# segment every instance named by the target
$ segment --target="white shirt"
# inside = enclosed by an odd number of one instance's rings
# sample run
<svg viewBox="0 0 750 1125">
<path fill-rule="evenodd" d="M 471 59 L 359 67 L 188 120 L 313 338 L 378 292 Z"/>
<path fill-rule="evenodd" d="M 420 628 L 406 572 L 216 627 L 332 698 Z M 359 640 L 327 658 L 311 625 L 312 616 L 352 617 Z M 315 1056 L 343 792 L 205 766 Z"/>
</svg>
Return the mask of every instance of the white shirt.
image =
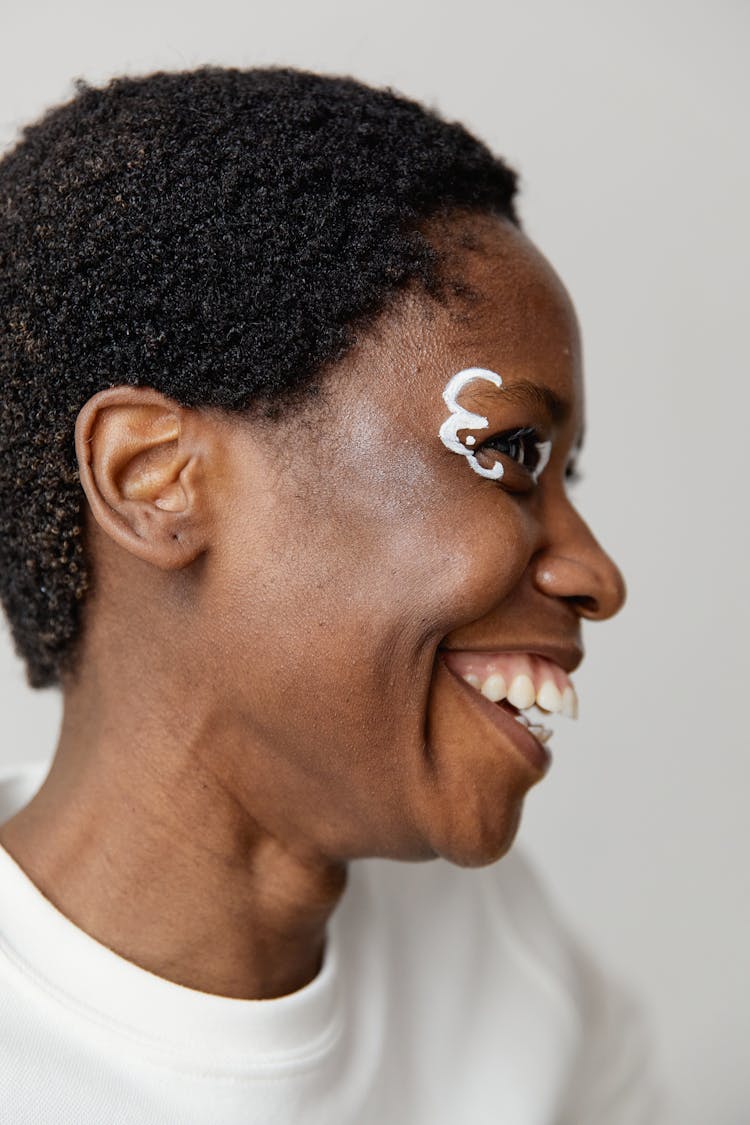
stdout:
<svg viewBox="0 0 750 1125">
<path fill-rule="evenodd" d="M 662 1096 L 652 1077 L 650 1029 L 628 987 L 605 976 L 557 915 L 533 867 L 517 846 L 488 868 L 464 869 L 439 860 L 416 864 L 373 859 L 352 862 L 345 892 L 329 922 L 323 964 L 317 978 L 295 993 L 271 1000 L 241 1000 L 202 993 L 162 979 L 117 955 L 66 919 L 0 846 L 0 1125 L 375 1125 L 651 1125 L 661 1119 Z M 28 801 L 46 774 L 47 763 L 0 774 L 0 824 Z"/>
</svg>

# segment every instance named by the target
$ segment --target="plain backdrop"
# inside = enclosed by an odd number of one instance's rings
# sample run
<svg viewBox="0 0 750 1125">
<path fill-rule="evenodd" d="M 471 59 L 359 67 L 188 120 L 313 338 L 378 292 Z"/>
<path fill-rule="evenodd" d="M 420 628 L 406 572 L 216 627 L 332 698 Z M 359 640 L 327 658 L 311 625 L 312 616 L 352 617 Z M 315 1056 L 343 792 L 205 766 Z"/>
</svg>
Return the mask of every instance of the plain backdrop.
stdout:
<svg viewBox="0 0 750 1125">
<path fill-rule="evenodd" d="M 234 0 L 137 0 L 116 6 L 99 0 L 0 0 L 0 144 L 10 143 L 18 126 L 71 95 L 74 76 L 98 83 L 117 73 L 188 68 L 205 62 L 238 65 L 286 63 L 391 86 L 465 123 L 521 172 L 520 211 L 526 230 L 555 265 L 573 296 L 583 328 L 587 378 L 587 440 L 577 497 L 583 514 L 626 573 L 630 601 L 619 619 L 587 628 L 588 659 L 575 677 L 582 703 L 579 723 L 558 721 L 551 773 L 529 794 L 519 839 L 532 854 L 561 908 L 613 971 L 639 990 L 656 1030 L 661 1067 L 671 1088 L 680 1125 L 742 1125 L 750 1120 L 750 1011 L 749 749 L 746 728 L 748 609 L 748 287 L 750 172 L 747 144 L 749 8 L 745 0 L 631 0 L 624 2 L 469 0 L 443 8 L 421 0 L 249 2 Z M 6 633 L 0 628 L 0 763 L 50 755 L 61 710 L 57 693 L 30 691 Z"/>
</svg>

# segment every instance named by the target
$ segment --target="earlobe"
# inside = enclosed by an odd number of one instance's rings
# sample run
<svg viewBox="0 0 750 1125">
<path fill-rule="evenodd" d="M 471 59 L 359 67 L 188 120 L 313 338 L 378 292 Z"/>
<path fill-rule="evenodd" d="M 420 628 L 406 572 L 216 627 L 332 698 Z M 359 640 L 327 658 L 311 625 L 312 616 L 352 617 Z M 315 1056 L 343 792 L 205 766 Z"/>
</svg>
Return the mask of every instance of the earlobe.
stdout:
<svg viewBox="0 0 750 1125">
<path fill-rule="evenodd" d="M 94 518 L 110 538 L 132 554 L 163 569 L 182 569 L 206 549 L 197 450 L 191 446 L 184 424 L 188 411 L 151 388 L 119 386 L 96 393 L 82 408 L 76 421 L 75 440 L 81 482 Z"/>
</svg>

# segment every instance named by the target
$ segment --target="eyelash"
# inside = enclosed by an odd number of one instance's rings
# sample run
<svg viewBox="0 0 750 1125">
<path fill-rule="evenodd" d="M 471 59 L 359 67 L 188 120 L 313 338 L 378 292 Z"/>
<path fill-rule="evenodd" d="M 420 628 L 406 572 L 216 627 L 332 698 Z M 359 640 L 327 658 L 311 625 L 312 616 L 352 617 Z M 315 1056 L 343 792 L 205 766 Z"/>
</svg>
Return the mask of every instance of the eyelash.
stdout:
<svg viewBox="0 0 750 1125">
<path fill-rule="evenodd" d="M 533 427 L 524 427 L 518 429 L 506 431 L 495 435 L 482 442 L 476 452 L 486 449 L 495 449 L 509 457 L 520 467 L 533 474 L 535 465 L 539 460 L 539 455 L 536 447 L 541 439 L 537 430 Z M 498 447 L 502 445 L 510 446 L 514 443 L 520 443 L 521 460 L 520 460 L 507 449 Z"/>
<path fill-rule="evenodd" d="M 520 467 L 526 470 L 531 475 L 534 470 L 534 458 L 538 461 L 539 456 L 536 446 L 542 439 L 538 431 L 533 427 L 522 427 L 522 428 L 506 431 L 492 436 L 478 446 L 474 453 L 487 448 L 495 449 L 509 457 Z M 565 479 L 569 486 L 577 485 L 582 479 L 583 475 L 572 460 L 565 469 Z M 510 445 L 514 442 L 523 442 L 521 448 L 524 452 L 521 460 L 516 459 L 507 449 L 499 449 L 498 445 Z M 530 446 L 531 460 L 527 460 L 525 449 Z"/>
</svg>

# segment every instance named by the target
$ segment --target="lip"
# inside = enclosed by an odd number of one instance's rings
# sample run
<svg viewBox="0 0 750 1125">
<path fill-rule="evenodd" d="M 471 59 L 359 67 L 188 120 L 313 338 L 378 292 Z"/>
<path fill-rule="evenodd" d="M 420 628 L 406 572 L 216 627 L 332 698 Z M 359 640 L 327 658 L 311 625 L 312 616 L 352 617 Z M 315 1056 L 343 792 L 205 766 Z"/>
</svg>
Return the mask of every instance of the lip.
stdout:
<svg viewBox="0 0 750 1125">
<path fill-rule="evenodd" d="M 469 646 L 454 646 L 440 645 L 437 649 L 438 653 L 446 651 L 481 653 L 512 653 L 516 652 L 539 656 L 558 664 L 570 676 L 580 665 L 584 658 L 584 650 L 579 644 L 567 645 L 556 642 L 531 642 L 527 644 L 497 645 L 486 644 Z"/>
<path fill-rule="evenodd" d="M 441 657 L 441 664 L 461 687 L 474 706 L 492 722 L 505 736 L 532 766 L 540 777 L 546 774 L 553 760 L 551 752 L 530 733 L 526 728 L 500 707 L 483 696 L 449 668 L 448 664 Z M 455 650 L 456 651 L 499 651 L 494 649 Z M 525 648 L 518 651 L 530 651 Z M 506 649 L 502 651 L 516 651 Z"/>
</svg>

